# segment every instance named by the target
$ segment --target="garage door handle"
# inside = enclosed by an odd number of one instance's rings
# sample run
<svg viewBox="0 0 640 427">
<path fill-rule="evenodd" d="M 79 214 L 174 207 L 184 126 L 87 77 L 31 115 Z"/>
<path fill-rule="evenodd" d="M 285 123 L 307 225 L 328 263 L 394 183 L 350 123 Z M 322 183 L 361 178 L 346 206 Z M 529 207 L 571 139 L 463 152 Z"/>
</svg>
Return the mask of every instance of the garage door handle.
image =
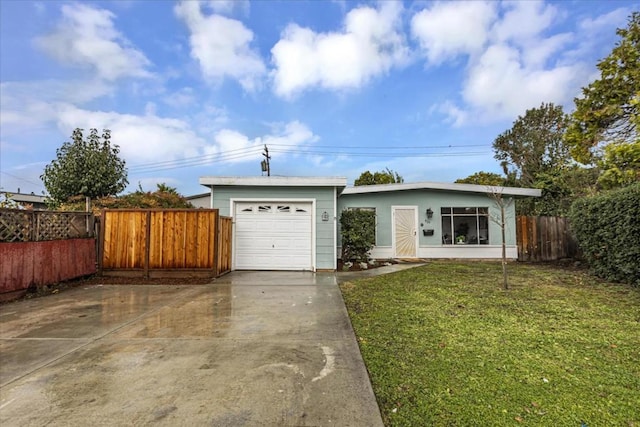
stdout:
<svg viewBox="0 0 640 427">
<path fill-rule="evenodd" d="M 275 248 L 275 245 L 272 245 L 272 248 Z"/>
</svg>

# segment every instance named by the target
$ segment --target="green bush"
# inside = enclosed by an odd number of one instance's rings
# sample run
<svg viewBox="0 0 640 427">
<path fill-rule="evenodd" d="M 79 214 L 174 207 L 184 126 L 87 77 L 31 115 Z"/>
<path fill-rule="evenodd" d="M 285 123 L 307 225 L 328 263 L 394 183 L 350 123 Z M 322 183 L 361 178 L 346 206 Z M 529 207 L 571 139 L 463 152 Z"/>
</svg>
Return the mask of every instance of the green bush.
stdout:
<svg viewBox="0 0 640 427">
<path fill-rule="evenodd" d="M 570 213 L 571 225 L 586 260 L 595 275 L 608 280 L 629 283 L 636 286 L 640 286 L 640 183 L 618 190 L 591 197 L 576 200 L 572 205 Z"/>
<path fill-rule="evenodd" d="M 342 242 L 342 261 L 368 261 L 369 252 L 373 247 L 375 243 L 375 212 L 362 210 L 346 210 L 342 212 L 340 219 Z"/>
<path fill-rule="evenodd" d="M 96 215 L 100 215 L 101 209 L 132 209 L 130 208 L 145 209 L 193 208 L 195 207 L 183 196 L 178 193 L 176 189 L 163 184 L 157 184 L 157 190 L 153 192 L 146 192 L 141 188 L 134 192 L 119 196 L 111 196 L 103 197 L 92 200 L 92 209 Z M 68 202 L 59 205 L 60 210 L 75 211 L 81 211 L 85 209 L 85 198 L 80 196 L 70 198 Z"/>
</svg>

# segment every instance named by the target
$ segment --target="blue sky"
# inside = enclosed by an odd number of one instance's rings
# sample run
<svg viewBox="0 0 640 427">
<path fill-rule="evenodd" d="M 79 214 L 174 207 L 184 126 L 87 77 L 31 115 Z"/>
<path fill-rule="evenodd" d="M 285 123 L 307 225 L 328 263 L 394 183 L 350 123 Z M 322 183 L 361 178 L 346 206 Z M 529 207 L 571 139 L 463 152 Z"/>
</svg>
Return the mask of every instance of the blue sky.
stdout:
<svg viewBox="0 0 640 427">
<path fill-rule="evenodd" d="M 0 0 L 0 186 L 4 191 L 43 192 L 40 174 L 75 128 L 110 128 L 129 170 L 129 189 L 153 190 L 157 182 L 165 182 L 187 195 L 203 192 L 197 178 L 207 175 L 259 175 L 262 146 L 270 147 L 272 175 L 295 176 L 346 176 L 350 184 L 363 171 L 390 168 L 400 173 L 407 182 L 428 181 L 450 182 L 481 170 L 501 172 L 491 149 L 492 141 L 528 109 L 550 101 L 571 110 L 581 88 L 597 77 L 596 62 L 610 52 L 616 41 L 615 28 L 623 27 L 639 3 L 627 1 L 416 2 L 286 1 L 151 1 L 77 2 Z"/>
</svg>

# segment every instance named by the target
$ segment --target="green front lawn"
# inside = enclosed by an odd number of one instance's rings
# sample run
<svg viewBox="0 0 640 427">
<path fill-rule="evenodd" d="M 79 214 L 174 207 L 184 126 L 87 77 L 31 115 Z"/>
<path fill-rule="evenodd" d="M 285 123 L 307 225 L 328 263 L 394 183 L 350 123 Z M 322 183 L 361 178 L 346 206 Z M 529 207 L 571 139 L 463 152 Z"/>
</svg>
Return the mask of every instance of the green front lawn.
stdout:
<svg viewBox="0 0 640 427">
<path fill-rule="evenodd" d="M 442 261 L 397 273 L 341 284 L 342 292 L 366 363 L 385 424 L 420 426 L 495 426 L 532 425 L 555 426 L 640 426 L 640 288 L 602 282 L 581 271 L 570 271 L 542 265 L 509 264 L 511 290 L 501 290 L 501 267 L 499 263 Z"/>
</svg>

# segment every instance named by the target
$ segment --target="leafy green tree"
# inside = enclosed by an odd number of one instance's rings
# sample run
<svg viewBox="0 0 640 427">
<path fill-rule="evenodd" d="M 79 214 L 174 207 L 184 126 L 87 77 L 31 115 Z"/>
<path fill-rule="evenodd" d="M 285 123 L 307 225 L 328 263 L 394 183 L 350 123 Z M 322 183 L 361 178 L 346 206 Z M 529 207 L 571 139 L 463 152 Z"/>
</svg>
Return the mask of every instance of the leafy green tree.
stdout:
<svg viewBox="0 0 640 427">
<path fill-rule="evenodd" d="M 527 110 L 524 116 L 519 116 L 513 124 L 512 128 L 499 135 L 493 143 L 495 158 L 499 160 L 509 183 L 526 187 L 534 186 L 538 174 L 549 172 L 567 165 L 570 160 L 568 147 L 564 144 L 563 137 L 569 119 L 564 113 L 561 106 L 556 106 L 551 103 L 543 103 L 540 107 Z"/>
<path fill-rule="evenodd" d="M 564 139 L 571 148 L 571 154 L 575 160 L 584 164 L 590 164 L 597 161 L 602 151 L 602 146 L 612 142 L 620 144 L 638 142 L 638 131 L 640 124 L 640 12 L 633 12 L 629 18 L 627 27 L 615 31 L 621 37 L 609 55 L 596 64 L 601 76 L 582 90 L 582 97 L 574 99 L 576 108 L 571 117 L 571 121 Z"/>
<path fill-rule="evenodd" d="M 356 186 L 371 185 L 386 184 L 399 183 L 403 183 L 404 179 L 396 172 L 385 167 L 385 170 L 373 173 L 373 174 L 369 171 L 364 172 L 355 180 L 354 185 Z"/>
<path fill-rule="evenodd" d="M 128 182 L 125 161 L 120 158 L 118 145 L 111 145 L 111 135 L 109 130 L 104 130 L 101 137 L 96 129 L 91 129 L 88 138 L 84 138 L 82 129 L 77 128 L 73 131 L 70 142 L 64 142 L 62 146 L 56 150 L 56 159 L 46 166 L 41 178 L 50 196 L 56 204 L 64 202 L 75 196 L 85 196 L 93 199 L 117 194 L 124 190 Z"/>
<path fill-rule="evenodd" d="M 480 171 L 468 176 L 468 177 L 456 180 L 455 183 L 469 184 L 484 185 L 497 186 L 501 186 L 505 185 L 505 178 L 501 175 L 494 173 L 490 172 Z"/>
<path fill-rule="evenodd" d="M 611 189 L 623 187 L 640 182 L 640 141 L 636 141 L 630 143 L 610 144 L 604 147 L 604 154 L 602 159 L 599 163 L 602 173 L 598 179 L 598 182 L 603 189 Z"/>
<path fill-rule="evenodd" d="M 597 182 L 599 173 L 598 168 L 585 168 L 574 164 L 570 166 L 538 174 L 534 187 L 542 190 L 541 198 L 525 198 L 516 200 L 516 213 L 524 215 L 559 216 L 566 216 L 570 209 L 571 205 L 577 198 L 594 195 L 598 190 Z"/>
</svg>

